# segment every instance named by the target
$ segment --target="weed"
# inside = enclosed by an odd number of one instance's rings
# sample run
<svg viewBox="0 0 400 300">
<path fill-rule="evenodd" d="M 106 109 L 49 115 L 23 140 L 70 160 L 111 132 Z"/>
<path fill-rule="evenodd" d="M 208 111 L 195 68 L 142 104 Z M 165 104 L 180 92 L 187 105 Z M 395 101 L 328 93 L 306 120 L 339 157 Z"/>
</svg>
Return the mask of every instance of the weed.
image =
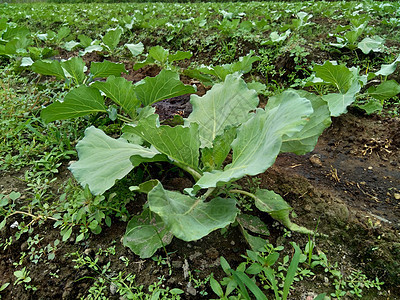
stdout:
<svg viewBox="0 0 400 300">
<path fill-rule="evenodd" d="M 74 268 L 78 269 L 83 268 L 90 268 L 96 275 L 96 277 L 88 276 L 79 279 L 90 279 L 94 280 L 93 284 L 89 289 L 83 299 L 108 299 L 111 292 L 111 295 L 117 294 L 127 299 L 141 299 L 145 300 L 156 299 L 172 299 L 179 300 L 183 290 L 177 289 L 163 288 L 164 277 L 160 277 L 158 281 L 155 282 L 148 287 L 148 292 L 145 292 L 142 285 L 138 286 L 135 282 L 136 275 L 131 273 L 127 274 L 121 271 L 116 274 L 111 271 L 111 266 L 110 261 L 101 267 L 98 263 L 99 257 L 104 254 L 106 255 L 113 255 L 114 251 L 109 249 L 103 251 L 101 248 L 97 251 L 94 259 L 89 256 L 77 252 L 68 254 L 67 256 L 76 257 L 72 260 L 75 264 Z"/>
<path fill-rule="evenodd" d="M 267 292 L 269 291 L 273 293 L 275 299 L 285 299 L 296 283 L 315 277 L 317 270 L 315 268 L 319 266 L 323 267 L 323 272 L 329 276 L 334 291 L 330 296 L 340 299 L 347 295 L 352 295 L 361 298 L 364 288 L 375 288 L 379 291 L 384 283 L 377 278 L 374 280 L 369 280 L 366 275 L 359 271 L 354 270 L 350 275 L 344 276 L 339 268 L 337 263 L 331 264 L 324 253 L 320 250 L 318 255 L 312 254 L 316 248 L 314 243 L 310 238 L 303 251 L 296 245 L 292 243 L 293 247 L 296 249 L 291 260 L 289 254 L 280 259 L 280 253 L 284 250 L 283 246 L 274 246 L 267 241 L 263 251 L 257 251 L 247 250 L 247 254 L 242 256 L 246 261 L 241 264 L 234 271 L 225 259 L 221 256 L 221 267 L 228 276 L 219 282 L 212 277 L 210 283 L 212 290 L 222 299 L 239 299 L 242 297 L 249 300 L 247 289 L 251 291 L 258 299 L 266 299 L 264 293 L 258 288 L 261 287 Z M 221 288 L 226 285 L 225 293 Z M 321 300 L 326 293 L 321 295 Z M 232 296 L 233 293 L 238 296 Z"/>
<path fill-rule="evenodd" d="M 7 282 L 7 283 L 2 284 L 0 287 L 0 293 L 2 292 L 3 291 L 11 284 Z M 1 295 L 1 293 L 0 296 L 0 300 L 2 298 Z"/>
<path fill-rule="evenodd" d="M 235 59 L 236 54 L 237 50 L 236 44 L 233 40 L 232 42 L 223 42 L 221 46 L 217 51 L 215 55 L 212 59 L 216 64 L 229 63 L 233 62 Z"/>
<path fill-rule="evenodd" d="M 30 284 L 31 280 L 32 280 L 30 276 L 29 278 L 29 273 L 30 273 L 27 269 L 26 271 L 26 267 L 25 267 L 20 270 L 14 272 L 14 276 L 17 278 L 15 282 L 14 281 L 14 285 L 24 284 L 25 291 L 26 290 L 32 290 L 34 291 L 38 289 L 34 286 Z"/>
</svg>

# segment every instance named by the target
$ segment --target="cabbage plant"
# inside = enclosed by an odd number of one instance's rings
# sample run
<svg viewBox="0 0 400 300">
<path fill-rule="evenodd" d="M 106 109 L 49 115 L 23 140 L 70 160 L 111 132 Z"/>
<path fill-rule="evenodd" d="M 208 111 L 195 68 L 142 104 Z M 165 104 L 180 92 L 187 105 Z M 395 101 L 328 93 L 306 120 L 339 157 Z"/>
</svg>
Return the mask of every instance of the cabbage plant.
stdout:
<svg viewBox="0 0 400 300">
<path fill-rule="evenodd" d="M 222 82 L 216 84 L 202 97 L 195 95 L 195 89 L 180 82 L 178 73 L 164 69 L 155 77 L 148 77 L 134 84 L 119 76 L 125 69 L 117 64 L 107 62 L 91 64 L 89 76 L 85 75 L 81 59 L 76 58 L 62 63 L 37 62 L 32 67 L 38 73 L 66 78 L 70 75 L 78 86 L 70 91 L 62 102 L 55 102 L 42 110 L 41 116 L 47 122 L 98 113 L 106 113 L 125 122 L 122 136 L 117 139 L 107 136 L 103 131 L 92 126 L 86 129 L 85 136 L 77 145 L 79 160 L 71 165 L 70 169 L 78 181 L 96 195 L 101 195 L 142 163 L 167 162 L 182 169 L 192 178 L 193 186 L 182 193 L 165 189 L 159 180 L 151 180 L 129 188 L 134 193 L 147 193 L 147 200 L 143 212 L 129 220 L 123 243 L 143 258 L 150 257 L 160 248 L 170 243 L 174 236 L 185 241 L 198 240 L 215 230 L 223 228 L 237 221 L 245 238 L 255 251 L 263 246 L 264 240 L 248 233 L 267 234 L 268 230 L 259 218 L 244 213 L 239 210 L 237 195 L 249 197 L 260 211 L 268 213 L 291 230 L 310 234 L 310 230 L 292 223 L 289 216 L 292 209 L 281 196 L 267 189 L 258 189 L 252 193 L 235 187 L 232 183 L 246 176 L 255 176 L 264 172 L 273 164 L 279 153 L 290 152 L 301 155 L 313 150 L 321 133 L 331 124 L 331 116 L 338 116 L 346 112 L 347 106 L 354 102 L 362 87 L 371 76 L 359 75 L 359 70 L 328 62 L 314 67 L 315 77 L 309 84 L 314 86 L 323 85 L 338 89 L 337 93 L 316 95 L 303 91 L 289 89 L 269 99 L 265 108 L 258 108 L 259 101 L 257 92 L 249 87 L 241 77 L 254 60 L 249 54 L 236 65 L 241 71 L 237 72 L 235 65 L 224 66 L 226 71 L 220 78 Z M 192 113 L 177 126 L 162 125 L 152 105 L 156 102 L 185 94 L 191 94 Z M 398 85 L 388 81 L 392 88 L 390 92 L 380 86 L 367 92 L 372 97 L 387 97 L 397 93 Z M 383 66 L 375 75 L 386 75 L 396 70 L 398 59 L 392 64 Z M 94 78 L 108 76 L 107 80 L 92 82 Z M 105 96 L 114 104 L 107 107 Z M 90 87 L 84 84 L 91 82 Z"/>
<path fill-rule="evenodd" d="M 261 222 L 256 218 L 240 213 L 235 194 L 241 194 L 250 197 L 260 211 L 268 213 L 290 229 L 305 233 L 312 233 L 307 229 L 292 223 L 289 218 L 291 208 L 277 193 L 264 189 L 259 189 L 254 193 L 234 188 L 231 183 L 245 176 L 255 176 L 266 171 L 274 162 L 279 153 L 289 151 L 301 154 L 311 151 L 314 147 L 320 134 L 330 123 L 330 114 L 327 104 L 321 97 L 302 91 L 288 90 L 279 95 L 270 98 L 265 108 L 258 108 L 259 100 L 255 90 L 249 89 L 239 73 L 226 75 L 224 82 L 215 85 L 203 96 L 191 95 L 192 113 L 178 126 L 161 125 L 154 108 L 148 105 L 142 108 L 135 121 L 126 123 L 123 129 L 123 136 L 118 139 L 111 138 L 102 131 L 92 126 L 86 129 L 85 136 L 77 145 L 79 160 L 71 165 L 70 169 L 78 181 L 84 186 L 88 186 L 93 194 L 102 194 L 141 163 L 148 163 L 161 161 L 168 162 L 184 170 L 194 181 L 193 187 L 182 193 L 165 189 L 160 181 L 152 180 L 130 188 L 134 192 L 142 192 L 147 194 L 147 202 L 144 211 L 130 220 L 123 240 L 125 245 L 143 258 L 152 256 L 157 249 L 170 243 L 174 236 L 185 241 L 192 241 L 200 239 L 213 231 L 227 226 L 238 220 L 247 241 L 256 249 L 260 244 L 260 239 L 248 233 L 245 229 L 248 223 Z M 158 90 L 152 89 L 142 95 L 156 94 Z M 232 159 L 229 164 L 224 165 L 230 152 Z M 99 83 L 97 87 L 107 94 L 106 89 L 102 88 Z M 150 100 L 144 103 L 154 103 Z"/>
</svg>

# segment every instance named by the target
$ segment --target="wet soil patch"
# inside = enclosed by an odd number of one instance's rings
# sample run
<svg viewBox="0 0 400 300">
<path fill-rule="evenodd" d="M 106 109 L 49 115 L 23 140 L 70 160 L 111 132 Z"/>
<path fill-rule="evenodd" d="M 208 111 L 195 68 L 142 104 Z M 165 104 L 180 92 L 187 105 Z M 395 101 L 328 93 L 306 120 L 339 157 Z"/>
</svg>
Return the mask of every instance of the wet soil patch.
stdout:
<svg viewBox="0 0 400 300">
<path fill-rule="evenodd" d="M 154 105 L 156 109 L 156 113 L 160 116 L 160 121 L 164 120 L 169 119 L 175 115 L 179 115 L 185 118 L 187 118 L 192 111 L 192 106 L 190 102 L 190 95 L 184 95 L 175 97 L 158 102 Z"/>
</svg>

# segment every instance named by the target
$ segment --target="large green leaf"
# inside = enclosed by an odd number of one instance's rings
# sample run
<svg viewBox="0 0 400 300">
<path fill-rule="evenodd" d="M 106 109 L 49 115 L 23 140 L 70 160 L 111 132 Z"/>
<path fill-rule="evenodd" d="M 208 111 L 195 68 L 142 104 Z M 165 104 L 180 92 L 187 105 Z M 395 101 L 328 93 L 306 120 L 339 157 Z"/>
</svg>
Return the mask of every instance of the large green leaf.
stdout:
<svg viewBox="0 0 400 300">
<path fill-rule="evenodd" d="M 26 27 L 19 26 L 13 27 L 9 26 L 6 31 L 2 34 L 2 39 L 5 41 L 9 41 L 15 38 L 28 37 L 26 36 L 30 35 L 30 30 Z"/>
<path fill-rule="evenodd" d="M 347 67 L 343 65 L 336 65 L 329 61 L 327 61 L 322 65 L 318 65 L 314 66 L 313 71 L 316 72 L 316 76 L 321 79 L 326 83 L 334 85 L 342 94 L 346 93 L 352 84 L 353 80 L 353 75 L 351 71 Z"/>
<path fill-rule="evenodd" d="M 163 69 L 157 76 L 153 77 L 147 77 L 138 83 L 136 85 L 135 91 L 138 98 L 144 106 L 150 105 L 156 102 L 166 99 L 182 95 L 187 94 L 195 93 L 195 89 L 191 86 L 184 85 L 180 80 L 178 73 L 168 70 Z"/>
<path fill-rule="evenodd" d="M 230 70 L 220 65 L 219 65 L 211 67 L 212 66 L 204 66 L 197 69 L 199 72 L 217 77 L 220 81 L 224 81 L 225 80 L 227 75 L 231 74 L 234 72 L 230 72 Z"/>
<path fill-rule="evenodd" d="M 291 152 L 300 155 L 305 154 L 313 150 L 317 143 L 319 136 L 323 133 L 324 129 L 329 127 L 331 123 L 330 112 L 328 108 L 327 103 L 321 97 L 314 94 L 303 91 L 296 91 L 300 96 L 308 99 L 311 103 L 313 108 L 313 112 L 310 116 L 310 119 L 302 129 L 290 137 L 285 135 L 283 138 L 283 142 L 280 152 Z M 268 100 L 273 102 L 274 96 Z"/>
<path fill-rule="evenodd" d="M 146 118 L 141 118 L 136 126 L 130 125 L 126 125 L 123 129 L 124 132 L 129 132 L 138 135 L 155 147 L 157 150 L 166 155 L 172 160 L 190 167 L 195 170 L 198 170 L 199 156 L 199 150 L 200 144 L 198 136 L 198 128 L 196 124 L 192 124 L 188 127 L 179 126 L 171 127 L 167 125 L 159 125 L 159 115 L 154 114 Z"/>
<path fill-rule="evenodd" d="M 281 96 L 279 105 L 275 102 L 273 107 L 270 108 L 268 103 L 265 110 L 261 109 L 257 109 L 256 114 L 239 128 L 237 136 L 232 145 L 233 152 L 232 163 L 226 166 L 223 171 L 206 172 L 198 181 L 195 186 L 195 191 L 200 188 L 216 187 L 218 183 L 225 183 L 236 180 L 246 175 L 252 176 L 262 173 L 272 165 L 280 151 L 282 143 L 282 137 L 285 135 L 289 137 L 301 130 L 306 123 L 309 116 L 313 111 L 310 101 L 301 97 L 293 91 L 286 91 Z"/>
<path fill-rule="evenodd" d="M 145 159 L 155 157 L 159 152 L 152 148 L 146 148 L 135 144 L 131 144 L 122 139 L 114 139 L 108 136 L 101 130 L 91 126 L 85 130 L 85 136 L 77 145 L 79 160 L 71 165 L 69 169 L 71 170 L 77 180 L 84 186 L 88 184 L 91 191 L 95 195 L 103 193 L 115 184 L 115 180 L 120 179 L 127 175 L 134 167 L 129 158 L 134 155 L 142 157 Z"/>
<path fill-rule="evenodd" d="M 64 68 L 73 79 L 77 85 L 82 84 L 85 78 L 84 70 L 85 68 L 85 64 L 82 58 L 80 57 L 73 57 L 68 60 L 61 63 L 62 67 Z"/>
<path fill-rule="evenodd" d="M 390 80 L 382 83 L 376 87 L 372 86 L 368 89 L 368 95 L 378 100 L 382 101 L 395 96 L 400 93 L 400 85 L 394 80 Z"/>
<path fill-rule="evenodd" d="M 376 36 L 373 38 L 367 37 L 362 40 L 362 41 L 358 43 L 358 48 L 365 54 L 369 54 L 371 51 L 376 52 L 382 52 L 384 44 L 384 39 L 378 36 Z"/>
<path fill-rule="evenodd" d="M 156 214 L 152 213 L 147 209 L 142 212 L 142 215 L 134 216 L 128 223 L 125 234 L 123 238 L 123 245 L 130 248 L 133 252 L 143 258 L 150 258 L 159 248 L 164 247 L 172 241 L 173 236 L 161 218 Z"/>
<path fill-rule="evenodd" d="M 237 220 L 240 225 L 244 228 L 254 233 L 264 235 L 270 235 L 270 233 L 268 229 L 268 227 L 261 219 L 256 216 L 245 214 L 241 214 L 237 216 Z"/>
<path fill-rule="evenodd" d="M 169 54 L 168 57 L 168 62 L 181 61 L 179 60 L 189 59 L 191 58 L 193 54 L 189 51 L 178 51 L 174 54 Z"/>
<path fill-rule="evenodd" d="M 30 66 L 35 62 L 29 57 L 24 57 L 21 59 L 21 63 L 20 66 L 22 67 L 26 67 Z"/>
<path fill-rule="evenodd" d="M 79 55 L 82 56 L 87 55 L 85 54 L 91 53 L 95 51 L 100 52 L 104 49 L 103 48 L 101 45 L 94 44 L 96 45 L 91 45 L 87 47 L 82 51 L 79 51 Z"/>
<path fill-rule="evenodd" d="M 149 49 L 149 56 L 162 63 L 163 63 L 167 62 L 169 54 L 169 51 L 161 46 L 154 46 Z"/>
<path fill-rule="evenodd" d="M 267 240 L 263 238 L 249 234 L 244 228 L 242 228 L 242 232 L 243 236 L 250 247 L 253 251 L 265 251 L 265 247 L 267 244 Z"/>
<path fill-rule="evenodd" d="M 54 76 L 60 79 L 64 79 L 65 78 L 65 74 L 60 62 L 56 60 L 50 60 L 52 61 L 46 60 L 39 60 L 35 62 L 31 65 L 32 71 L 42 75 Z"/>
<path fill-rule="evenodd" d="M 124 64 L 120 63 L 114 63 L 106 60 L 102 62 L 92 62 L 91 64 L 90 71 L 92 75 L 93 73 L 93 78 L 103 77 L 107 77 L 113 75 L 117 77 L 121 76 L 121 73 L 128 73 L 126 69 L 125 68 Z"/>
<path fill-rule="evenodd" d="M 400 61 L 400 54 L 395 61 L 393 63 L 389 64 L 383 64 L 378 72 L 376 72 L 376 76 L 377 75 L 387 76 L 391 74 L 396 70 L 397 66 L 397 65 Z"/>
<path fill-rule="evenodd" d="M 382 111 L 383 107 L 383 106 L 379 101 L 373 100 L 371 100 L 361 105 L 355 105 L 358 107 L 362 109 L 368 114 L 370 114 Z"/>
<path fill-rule="evenodd" d="M 33 42 L 33 40 L 28 37 L 22 36 L 23 37 L 19 37 L 15 38 L 7 43 L 5 46 L 5 53 L 10 55 L 22 53 L 26 53 L 27 52 L 26 50 Z"/>
<path fill-rule="evenodd" d="M 350 88 L 346 93 L 332 93 L 322 96 L 322 99 L 326 101 L 328 104 L 328 106 L 332 116 L 336 117 L 342 114 L 347 112 L 347 107 L 355 101 L 355 95 L 359 92 L 361 88 L 359 83 L 358 81 L 354 81 L 354 82 Z"/>
<path fill-rule="evenodd" d="M 142 42 L 140 42 L 136 44 L 125 44 L 125 47 L 130 51 L 133 56 L 137 56 L 143 52 L 144 48 L 144 46 Z"/>
<path fill-rule="evenodd" d="M 133 66 L 133 70 L 138 70 L 143 67 L 148 65 L 153 64 L 155 63 L 155 59 L 152 56 L 148 55 L 144 61 L 139 62 L 135 63 L 134 68 Z"/>
<path fill-rule="evenodd" d="M 243 74 L 250 72 L 252 68 L 253 63 L 260 60 L 260 58 L 256 56 L 253 56 L 253 50 L 246 56 L 240 57 L 238 61 L 234 63 L 214 66 L 204 66 L 197 69 L 197 71 L 217 77 L 219 80 L 224 81 L 227 75 L 232 74 L 236 72 Z"/>
<path fill-rule="evenodd" d="M 214 230 L 224 227 L 234 222 L 238 211 L 236 207 L 236 201 L 233 199 L 215 198 L 209 202 L 204 202 L 201 200 L 176 192 L 164 190 L 160 183 L 148 194 L 148 201 L 150 210 L 158 214 L 163 220 L 173 234 L 180 239 L 187 241 L 197 240 L 207 235 Z"/>
<path fill-rule="evenodd" d="M 46 123 L 51 122 L 57 120 L 61 120 L 78 117 L 94 113 L 101 112 L 106 112 L 107 108 L 104 104 L 104 100 L 100 93 L 97 89 L 90 87 L 85 86 L 81 86 L 70 91 L 65 97 L 64 102 L 55 102 L 45 108 L 41 111 L 41 117 Z"/>
<path fill-rule="evenodd" d="M 121 28 L 116 28 L 108 31 L 107 32 L 104 36 L 103 39 L 103 43 L 107 46 L 110 51 L 113 51 L 117 46 L 120 40 L 120 38 L 123 32 Z"/>
<path fill-rule="evenodd" d="M 57 33 L 57 43 L 58 43 L 63 39 L 65 38 L 70 34 L 71 30 L 69 27 L 64 26 L 60 28 Z"/>
<path fill-rule="evenodd" d="M 241 79 L 239 74 L 235 73 L 227 76 L 224 83 L 214 85 L 210 91 L 202 97 L 195 95 L 191 95 L 191 102 L 193 106 L 193 111 L 185 121 L 186 124 L 191 123 L 195 123 L 199 124 L 199 133 L 202 148 L 207 147 L 211 148 L 215 138 L 223 133 L 226 127 L 238 125 L 248 120 L 250 116 L 249 111 L 254 110 L 258 104 L 258 97 L 255 91 L 248 89 L 245 82 Z"/>
<path fill-rule="evenodd" d="M 136 96 L 134 87 L 131 82 L 127 81 L 125 78 L 121 77 L 109 76 L 106 82 L 95 82 L 91 85 L 105 93 L 108 97 L 123 108 L 125 112 L 132 116 L 132 117 L 136 115 L 136 110 L 140 105 L 140 103 Z"/>
<path fill-rule="evenodd" d="M 68 51 L 72 51 L 75 48 L 80 45 L 80 43 L 73 40 L 72 41 L 66 42 L 63 47 Z"/>
<path fill-rule="evenodd" d="M 264 189 L 258 189 L 255 194 L 255 203 L 256 207 L 260 210 L 268 213 L 275 219 L 279 221 L 288 228 L 288 229 L 306 234 L 312 234 L 312 231 L 304 227 L 302 227 L 294 223 L 292 223 L 289 216 L 292 209 L 286 201 L 278 194 L 272 191 Z"/>
</svg>

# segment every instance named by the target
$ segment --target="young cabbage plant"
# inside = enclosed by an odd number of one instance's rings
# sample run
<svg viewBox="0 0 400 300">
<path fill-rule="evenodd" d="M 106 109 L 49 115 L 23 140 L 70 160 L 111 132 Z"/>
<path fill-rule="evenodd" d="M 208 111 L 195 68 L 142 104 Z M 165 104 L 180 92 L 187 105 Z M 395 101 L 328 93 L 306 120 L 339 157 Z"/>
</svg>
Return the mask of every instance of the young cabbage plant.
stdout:
<svg viewBox="0 0 400 300">
<path fill-rule="evenodd" d="M 232 74 L 237 72 L 243 74 L 245 74 L 251 71 L 254 63 L 260 60 L 260 57 L 254 56 L 254 52 L 250 51 L 248 55 L 240 57 L 238 61 L 230 64 L 226 64 L 214 66 L 205 66 L 203 65 L 197 68 L 193 69 L 188 69 L 184 71 L 184 74 L 190 77 L 195 78 L 199 80 L 206 86 L 211 86 L 215 83 L 219 82 L 224 81 L 227 75 Z M 262 83 L 258 83 L 259 85 Z"/>
<path fill-rule="evenodd" d="M 157 249 L 170 243 L 173 236 L 186 241 L 198 240 L 217 229 L 223 228 L 235 221 L 240 214 L 235 195 L 240 194 L 250 197 L 259 210 L 266 212 L 292 230 L 307 233 L 312 231 L 292 223 L 289 216 L 292 209 L 280 195 L 265 189 L 258 189 L 253 193 L 232 187 L 231 183 L 245 176 L 255 176 L 266 171 L 274 162 L 279 153 L 288 151 L 303 154 L 312 150 L 323 130 L 330 125 L 330 112 L 326 103 L 321 97 L 302 91 L 288 90 L 270 99 L 264 109 L 257 108 L 259 100 L 256 92 L 248 88 L 238 72 L 226 76 L 225 81 L 214 85 L 204 96 L 191 95 L 192 113 L 184 120 L 184 124 L 173 127 L 161 124 L 154 108 L 147 106 L 143 108 L 135 122 L 127 123 L 123 128 L 124 135 L 118 139 L 110 138 L 102 131 L 92 126 L 86 129 L 85 136 L 77 145 L 79 160 L 71 165 L 70 169 L 78 181 L 84 186 L 88 185 L 93 194 L 102 194 L 141 163 L 149 163 L 159 161 L 166 161 L 181 168 L 193 177 L 194 185 L 184 193 L 166 190 L 160 181 L 153 180 L 131 188 L 132 191 L 147 193 L 148 200 L 143 214 L 133 217 L 128 224 L 123 243 L 143 258 L 151 257 Z M 256 249 L 260 240 L 246 232 L 243 218 L 238 221 L 249 244 Z M 231 152 L 233 160 L 227 166 L 223 164 Z"/>
<path fill-rule="evenodd" d="M 83 84 L 90 84 L 95 78 L 104 78 L 110 76 L 121 76 L 121 73 L 127 73 L 125 66 L 121 63 L 115 63 L 105 60 L 102 62 L 91 62 L 90 71 L 88 75 L 86 75 L 87 69 L 83 60 L 81 57 L 73 57 L 65 61 L 51 60 L 39 60 L 34 62 L 31 67 L 32 71 L 42 75 L 53 76 L 61 80 L 65 80 L 66 84 L 71 87 L 75 86 L 79 86 Z"/>
<path fill-rule="evenodd" d="M 170 53 L 168 49 L 164 49 L 163 47 L 158 45 L 150 48 L 147 55 L 145 60 L 136 63 L 132 69 L 137 70 L 146 66 L 155 64 L 163 68 L 169 69 L 173 69 L 172 63 L 178 61 L 191 58 L 193 54 L 189 51 L 178 51 L 174 54 Z M 133 45 L 126 45 L 133 55 L 134 53 L 131 47 Z M 144 50 L 142 50 L 139 54 Z"/>
<path fill-rule="evenodd" d="M 122 72 L 126 72 L 124 65 L 107 61 L 99 63 L 92 62 L 89 75 L 85 75 L 84 70 L 85 66 L 81 57 L 76 57 L 72 59 L 64 62 L 53 61 L 49 62 L 45 61 L 38 61 L 32 66 L 33 70 L 40 74 L 51 75 L 69 80 L 73 80 L 78 87 L 72 88 L 62 101 L 56 101 L 42 110 L 40 115 L 45 122 L 74 118 L 96 113 L 108 113 L 110 118 L 114 120 L 117 118 L 125 122 L 131 122 L 139 116 L 138 112 L 144 107 L 165 99 L 187 94 L 194 93 L 195 89 L 191 86 L 184 85 L 179 79 L 179 75 L 173 71 L 163 70 L 155 77 L 151 78 L 147 77 L 134 85 L 124 78 L 120 76 Z M 102 93 L 114 103 L 108 107 L 105 104 L 105 98 Z M 107 77 L 106 81 L 97 81 L 93 82 L 95 78 L 103 78 Z M 120 112 L 115 108 L 115 104 L 120 108 Z M 66 74 L 73 74 L 72 79 Z"/>
<path fill-rule="evenodd" d="M 377 73 L 370 72 L 360 76 L 360 69 L 355 67 L 348 68 L 344 65 L 339 65 L 335 62 L 326 61 L 323 65 L 318 65 L 314 66 L 315 78 L 306 84 L 315 86 L 322 85 L 331 87 L 337 90 L 337 93 L 331 93 L 321 96 L 327 103 L 332 116 L 338 116 L 347 112 L 347 107 L 357 100 L 357 107 L 361 108 L 369 114 L 375 112 L 380 112 L 383 108 L 384 101 L 393 97 L 400 93 L 400 85 L 394 80 L 386 80 L 388 75 L 392 74 L 396 70 L 397 65 L 400 61 L 400 55 L 392 64 L 383 64 Z M 361 89 L 366 86 L 370 87 L 362 93 Z M 375 78 L 380 75 L 380 79 Z M 376 81 L 379 85 L 375 86 Z"/>
</svg>

